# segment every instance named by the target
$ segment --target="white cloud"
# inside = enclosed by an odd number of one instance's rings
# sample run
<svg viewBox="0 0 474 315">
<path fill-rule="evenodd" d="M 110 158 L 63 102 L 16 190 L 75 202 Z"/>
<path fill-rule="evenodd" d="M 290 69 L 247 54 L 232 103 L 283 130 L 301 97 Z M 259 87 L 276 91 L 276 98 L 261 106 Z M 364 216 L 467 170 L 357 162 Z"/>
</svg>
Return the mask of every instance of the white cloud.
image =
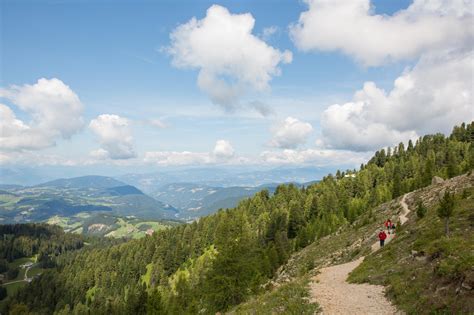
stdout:
<svg viewBox="0 0 474 315">
<path fill-rule="evenodd" d="M 340 165 L 342 164 L 347 165 L 357 165 L 361 163 L 365 163 L 372 153 L 364 152 L 356 152 L 340 150 L 322 150 L 314 149 L 298 150 L 287 149 L 280 151 L 265 151 L 261 153 L 260 157 L 262 161 L 266 163 L 277 164 L 311 164 L 315 166 Z"/>
<path fill-rule="evenodd" d="M 55 141 L 59 138 L 67 139 L 82 129 L 83 125 L 83 118 L 82 118 L 83 106 L 78 97 L 72 90 L 59 79 L 48 79 L 42 78 L 32 85 L 26 84 L 22 86 L 18 86 L 14 85 L 7 88 L 0 89 L 0 97 L 10 101 L 31 118 L 31 120 L 27 122 L 18 119 L 12 109 L 6 105 L 0 104 L 0 147 L 4 150 L 37 150 L 55 145 Z"/>
<path fill-rule="evenodd" d="M 372 82 L 366 82 L 362 90 L 356 92 L 352 101 L 342 105 L 336 104 L 326 109 L 321 118 L 322 136 L 322 143 L 327 147 L 331 148 L 364 151 L 398 143 L 427 133 L 440 132 L 449 133 L 453 126 L 464 121 L 468 122 L 474 120 L 473 99 L 473 92 L 474 52 L 453 54 L 424 56 L 412 70 L 407 71 L 395 80 L 393 89 L 388 93 L 378 87 Z"/>
<path fill-rule="evenodd" d="M 270 39 L 279 29 L 277 26 L 271 26 L 263 29 L 261 38 L 266 41 Z"/>
<path fill-rule="evenodd" d="M 136 156 L 133 146 L 133 139 L 128 119 L 116 115 L 106 114 L 102 114 L 90 122 L 89 127 L 97 136 L 99 140 L 101 148 L 92 152 L 91 151 L 91 156 L 99 159 L 111 158 L 112 159 L 128 159 Z"/>
<path fill-rule="evenodd" d="M 0 104 L 0 146 L 2 150 L 11 150 L 34 149 L 41 149 L 50 146 L 54 144 L 54 137 L 49 137 L 31 127 L 18 119 L 16 117 L 12 110 L 7 105 Z"/>
<path fill-rule="evenodd" d="M 174 151 L 159 151 L 155 152 L 145 152 L 144 162 L 155 164 L 167 166 L 174 165 L 192 165 L 207 164 L 211 162 L 210 155 L 209 153 L 204 153 L 184 151 L 180 152 Z"/>
<path fill-rule="evenodd" d="M 168 126 L 163 120 L 159 119 L 151 119 L 147 121 L 151 126 L 156 127 L 160 129 L 164 129 L 168 127 Z"/>
<path fill-rule="evenodd" d="M 293 55 L 288 51 L 281 51 L 270 46 L 252 33 L 255 21 L 251 14 L 231 14 L 224 6 L 214 5 L 207 10 L 206 17 L 200 20 L 193 18 L 186 23 L 178 26 L 170 35 L 171 45 L 164 50 L 171 55 L 173 65 L 179 68 L 186 68 L 199 69 L 198 85 L 211 99 L 215 103 L 223 106 L 231 111 L 237 105 L 239 97 L 248 90 L 261 91 L 268 90 L 271 78 L 280 74 L 279 63 L 290 63 Z"/>
<path fill-rule="evenodd" d="M 471 1 L 453 0 L 416 0 L 407 9 L 399 11 L 390 16 L 374 14 L 370 0 L 306 0 L 310 10 L 301 13 L 299 21 L 290 27 L 291 37 L 297 47 L 304 51 L 320 50 L 325 51 L 333 51 L 338 50 L 353 57 L 360 62 L 368 66 L 376 66 L 388 61 L 419 57 L 423 53 L 434 49 L 457 48 L 463 47 L 472 48 L 474 29 L 472 25 L 473 8 Z"/>
<path fill-rule="evenodd" d="M 212 164 L 226 163 L 227 164 L 238 164 L 245 163 L 249 160 L 235 155 L 234 149 L 229 141 L 225 140 L 218 140 L 215 144 L 214 148 L 211 152 L 169 151 L 145 152 L 144 162 L 166 166 L 175 165 L 189 165 Z"/>
<path fill-rule="evenodd" d="M 233 157 L 235 152 L 232 146 L 229 141 L 225 140 L 218 140 L 215 145 L 213 152 L 214 157 L 215 157 L 219 160 L 227 160 Z"/>
<path fill-rule="evenodd" d="M 292 117 L 287 117 L 286 119 L 278 124 L 272 128 L 273 137 L 270 143 L 271 146 L 288 149 L 293 149 L 298 147 L 306 142 L 308 137 L 313 130 L 311 124 L 304 122 Z"/>
</svg>

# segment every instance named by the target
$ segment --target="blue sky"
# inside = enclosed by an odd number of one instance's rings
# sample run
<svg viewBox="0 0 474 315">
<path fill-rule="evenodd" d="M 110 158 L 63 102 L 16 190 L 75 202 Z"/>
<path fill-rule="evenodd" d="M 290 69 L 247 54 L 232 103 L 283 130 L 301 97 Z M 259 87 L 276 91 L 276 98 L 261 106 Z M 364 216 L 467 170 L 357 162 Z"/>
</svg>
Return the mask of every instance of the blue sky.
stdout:
<svg viewBox="0 0 474 315">
<path fill-rule="evenodd" d="M 445 97 L 467 93 L 455 106 L 461 114 L 433 116 L 429 107 L 438 108 L 438 100 L 430 98 L 420 111 L 421 119 L 429 119 L 422 126 L 410 117 L 408 123 L 390 122 L 373 106 L 386 106 L 401 116 L 393 118 L 402 121 L 419 94 L 437 89 L 438 82 L 425 82 L 422 76 L 443 61 L 447 68 L 434 69 L 440 73 L 452 68 L 453 79 L 464 80 L 466 73 L 456 73 L 463 63 L 472 60 L 472 32 L 463 29 L 467 22 L 472 25 L 472 8 L 447 1 L 434 7 L 409 1 L 357 0 L 358 7 L 351 8 L 353 28 L 341 13 L 348 4 L 338 0 L 329 5 L 317 0 L 308 3 L 297 1 L 7 1 L 2 2 L 1 76 L 0 85 L 3 89 L 1 102 L 12 111 L 16 119 L 40 133 L 45 132 L 44 145 L 18 144 L 15 132 L 5 132 L 0 142 L 6 143 L 0 152 L 4 164 L 96 164 L 140 165 L 148 163 L 161 166 L 207 164 L 342 164 L 346 161 L 355 165 L 369 156 L 374 149 L 419 136 L 425 132 L 445 132 L 462 118 L 472 119 L 472 84 L 463 86 Z M 230 13 L 222 17 L 231 19 L 242 14 L 251 14 L 256 23 L 250 35 L 271 49 L 291 52 L 291 63 L 281 59 L 270 71 L 279 68 L 280 74 L 271 73 L 267 88 L 261 89 L 241 80 L 243 74 L 225 64 L 218 69 L 209 63 L 176 67 L 172 60 L 184 57 L 184 51 L 170 53 L 167 48 L 186 44 L 186 35 L 174 42 L 169 35 L 194 17 L 198 20 L 206 20 L 206 10 L 217 5 Z M 40 78 L 61 80 L 56 89 L 67 89 L 79 97 L 82 109 L 65 113 L 82 117 L 83 124 L 64 137 L 64 126 L 41 121 L 52 112 L 44 113 L 40 106 L 49 107 L 39 103 L 23 104 L 19 100 L 26 91 L 11 86 L 35 85 Z M 212 101 L 216 80 L 207 89 L 197 84 L 201 69 L 213 69 L 213 77 L 241 89 L 232 105 Z M 413 90 L 402 97 L 390 96 L 395 79 L 415 79 Z M 384 38 L 397 40 L 407 29 L 418 35 L 431 28 L 431 32 L 443 34 L 440 38 L 408 36 L 400 41 L 406 50 L 384 42 Z M 270 115 L 261 115 L 251 105 L 254 101 L 263 105 Z M 360 41 L 344 40 L 345 31 L 361 36 Z M 358 22 L 376 26 L 367 33 L 363 28 L 357 33 Z M 335 19 L 325 23 L 317 13 L 324 11 Z M 448 48 L 456 53 L 449 61 L 442 52 Z M 226 46 L 205 52 L 227 54 Z M 306 11 L 316 13 L 303 22 L 301 14 Z M 375 92 L 363 86 L 368 81 L 375 83 Z M 169 154 L 191 152 L 191 157 L 181 162 L 182 154 Z M 276 31 L 266 37 L 262 34 L 271 27 Z M 240 60 L 230 60 L 230 66 L 239 65 Z M 431 26 L 427 15 L 438 20 Z M 332 104 L 351 105 L 329 109 Z M 385 99 L 373 95 L 385 91 Z M 364 96 L 353 96 L 362 88 Z M 362 109 L 356 109 L 357 102 L 363 102 Z M 97 129 L 90 126 L 95 118 Z M 249 67 L 250 57 L 242 67 Z M 352 121 L 355 111 L 360 117 Z M 51 111 L 60 110 L 52 104 Z M 147 152 L 162 153 L 147 156 Z M 472 61 L 467 75 L 472 72 Z M 58 119 L 69 119 L 58 114 Z M 369 3 L 371 9 L 362 9 Z"/>
</svg>

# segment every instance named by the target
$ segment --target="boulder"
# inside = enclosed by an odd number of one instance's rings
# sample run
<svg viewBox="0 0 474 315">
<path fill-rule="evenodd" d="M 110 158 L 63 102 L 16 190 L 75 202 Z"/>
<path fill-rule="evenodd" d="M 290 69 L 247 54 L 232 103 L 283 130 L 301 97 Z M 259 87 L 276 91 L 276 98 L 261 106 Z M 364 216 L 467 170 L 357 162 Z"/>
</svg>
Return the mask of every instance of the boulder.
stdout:
<svg viewBox="0 0 474 315">
<path fill-rule="evenodd" d="M 432 184 L 439 184 L 444 182 L 444 179 L 440 178 L 442 177 L 434 176 L 432 179 Z"/>
</svg>

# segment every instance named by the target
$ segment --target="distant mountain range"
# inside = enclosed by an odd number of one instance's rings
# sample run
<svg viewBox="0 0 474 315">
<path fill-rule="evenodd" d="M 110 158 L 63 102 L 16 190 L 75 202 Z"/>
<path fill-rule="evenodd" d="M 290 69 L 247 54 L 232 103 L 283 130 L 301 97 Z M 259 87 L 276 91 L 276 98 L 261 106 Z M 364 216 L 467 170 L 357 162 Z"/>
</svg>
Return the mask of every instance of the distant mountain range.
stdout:
<svg viewBox="0 0 474 315">
<path fill-rule="evenodd" d="M 50 181 L 42 184 L 36 185 L 36 187 L 46 187 L 65 188 L 88 189 L 103 189 L 126 185 L 126 184 L 113 178 L 104 176 L 80 176 L 82 177 L 67 178 L 63 178 Z"/>
<path fill-rule="evenodd" d="M 183 219 L 190 219 L 207 215 L 216 211 L 221 208 L 231 208 L 236 206 L 242 199 L 253 196 L 257 192 L 267 187 L 272 193 L 275 189 L 276 185 L 261 186 L 255 187 L 216 187 L 198 184 L 188 183 L 174 183 L 164 185 L 158 188 L 151 196 L 166 203 L 170 204 L 179 209 L 179 217 Z"/>
<path fill-rule="evenodd" d="M 235 169 L 223 169 L 203 168 L 141 174 L 129 174 L 117 177 L 118 179 L 136 187 L 158 200 L 171 205 L 179 210 L 178 218 L 187 220 L 206 215 L 214 212 L 221 208 L 231 208 L 236 206 L 242 199 L 253 196 L 256 192 L 266 188 L 272 193 L 279 183 L 310 183 L 321 177 L 328 172 L 326 168 L 302 167 L 300 168 L 278 168 L 269 170 L 240 172 Z"/>
<path fill-rule="evenodd" d="M 72 178 L 80 177 L 90 174 L 104 175 L 134 186 L 148 194 L 148 187 L 154 188 L 171 183 L 196 183 L 220 187 L 243 186 L 257 186 L 270 183 L 297 182 L 301 183 L 319 179 L 331 172 L 335 172 L 336 167 L 289 167 L 263 168 L 259 166 L 227 166 L 203 167 L 160 168 L 158 172 L 156 168 L 149 167 L 103 166 L 11 166 L 5 165 L 0 167 L 0 184 L 31 186 L 55 180 L 62 177 L 66 174 Z"/>
<path fill-rule="evenodd" d="M 85 176 L 75 178 L 55 180 L 34 186 L 22 187 L 15 186 L 9 187 L 5 186 L 0 192 L 0 219 L 1 223 L 14 222 L 30 222 L 46 220 L 53 216 L 73 216 L 79 213 L 106 212 L 114 215 L 125 216 L 135 216 L 140 218 L 157 220 L 162 219 L 172 219 L 176 218 L 178 211 L 170 205 L 161 202 L 145 194 L 135 187 L 109 177 L 99 176 Z"/>
<path fill-rule="evenodd" d="M 70 218 L 82 213 L 91 214 L 106 213 L 113 216 L 132 216 L 145 220 L 191 220 L 214 212 L 221 208 L 233 208 L 243 199 L 250 197 L 262 189 L 268 189 L 272 194 L 278 183 L 287 182 L 303 183 L 315 178 L 324 170 L 317 168 L 308 168 L 278 169 L 250 172 L 239 172 L 235 169 L 195 168 L 197 169 L 178 170 L 156 173 L 123 175 L 116 178 L 104 176 L 85 176 L 56 179 L 33 185 L 0 184 L 0 223 L 45 221 L 55 216 Z"/>
<path fill-rule="evenodd" d="M 293 182 L 296 183 L 304 183 L 320 179 L 335 169 L 328 167 L 321 168 L 315 167 L 308 167 L 286 168 L 282 167 L 267 170 L 247 170 L 242 173 L 242 169 L 234 168 L 196 168 L 159 172 L 137 174 L 137 172 L 115 177 L 117 179 L 137 187 L 146 193 L 153 193 L 157 191 L 166 184 L 189 183 L 214 187 L 232 187 L 236 186 L 251 187 L 255 187 L 268 184 Z"/>
</svg>

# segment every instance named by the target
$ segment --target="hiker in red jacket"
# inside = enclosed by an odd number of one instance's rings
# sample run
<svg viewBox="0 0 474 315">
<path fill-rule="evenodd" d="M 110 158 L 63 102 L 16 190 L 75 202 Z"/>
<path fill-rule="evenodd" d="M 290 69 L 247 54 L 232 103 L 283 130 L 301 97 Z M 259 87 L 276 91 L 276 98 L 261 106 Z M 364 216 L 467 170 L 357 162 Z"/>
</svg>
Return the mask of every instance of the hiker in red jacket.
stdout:
<svg viewBox="0 0 474 315">
<path fill-rule="evenodd" d="M 380 247 L 383 247 L 384 245 L 385 240 L 387 237 L 387 235 L 383 229 L 381 229 L 378 235 L 380 242 Z"/>
</svg>

